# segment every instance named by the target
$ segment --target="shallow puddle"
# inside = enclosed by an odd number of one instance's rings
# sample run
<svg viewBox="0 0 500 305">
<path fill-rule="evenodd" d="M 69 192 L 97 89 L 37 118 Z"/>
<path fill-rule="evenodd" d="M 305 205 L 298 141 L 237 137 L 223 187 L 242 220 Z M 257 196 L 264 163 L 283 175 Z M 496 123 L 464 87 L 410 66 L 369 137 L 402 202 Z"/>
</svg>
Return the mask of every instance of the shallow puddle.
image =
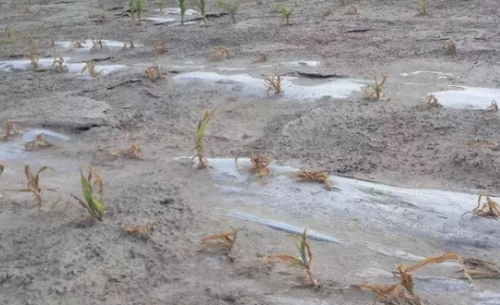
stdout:
<svg viewBox="0 0 500 305">
<path fill-rule="evenodd" d="M 466 87 L 452 86 L 460 89 L 456 90 L 442 91 L 432 93 L 438 100 L 441 105 L 445 107 L 459 109 L 477 109 L 486 110 L 494 100 L 496 101 L 500 101 L 500 89 L 496 89 L 473 87 Z"/>
<path fill-rule="evenodd" d="M 155 10 L 155 13 L 159 15 L 156 16 L 146 17 L 142 20 L 153 22 L 155 24 L 168 24 L 168 26 L 180 26 L 181 15 L 180 8 L 166 8 L 161 11 L 158 9 Z M 191 9 L 187 9 L 184 16 L 192 16 L 199 13 L 196 11 Z M 197 21 L 193 21 L 185 20 L 184 25 L 197 24 Z"/>
<path fill-rule="evenodd" d="M 446 73 L 435 71 L 413 71 L 415 72 L 403 73 L 399 74 L 399 76 L 405 77 L 414 76 L 422 74 L 429 74 L 437 76 L 434 78 L 436 79 L 451 79 L 453 76 L 454 75 L 450 73 Z"/>
<path fill-rule="evenodd" d="M 283 92 L 281 96 L 287 99 L 312 101 L 322 97 L 327 96 L 334 98 L 346 98 L 355 92 L 361 92 L 367 83 L 365 80 L 343 79 L 334 79 L 318 82 L 308 85 L 300 85 L 301 79 L 297 77 L 284 76 L 282 79 L 282 88 Z M 172 77 L 177 84 L 184 85 L 205 85 L 216 86 L 229 91 L 240 92 L 248 96 L 256 96 L 263 97 L 267 96 L 267 87 L 265 86 L 263 78 L 256 78 L 247 74 L 229 75 L 225 75 L 212 72 L 188 72 Z M 276 96 L 272 92 L 268 96 Z"/>
<path fill-rule="evenodd" d="M 6 142 L 0 142 L 0 160 L 9 160 L 22 159 L 28 156 L 28 155 L 24 147 L 26 143 L 35 140 L 36 136 L 43 133 L 45 139 L 51 143 L 56 145 L 60 145 L 70 140 L 71 138 L 67 136 L 50 130 L 44 129 L 32 129 L 25 132 L 21 137 L 13 138 Z"/>
<path fill-rule="evenodd" d="M 93 40 L 88 39 L 80 41 L 81 45 L 81 47 L 75 48 L 71 47 L 72 41 L 57 41 L 54 43 L 57 48 L 65 50 L 78 51 L 90 51 L 94 45 L 92 41 Z M 123 48 L 124 44 L 122 41 L 110 40 L 102 40 L 103 49 L 104 48 L 115 48 L 119 49 Z M 136 44 L 136 46 L 140 46 L 138 45 Z"/>
<path fill-rule="evenodd" d="M 0 61 L 0 71 L 10 72 L 30 70 L 32 69 L 31 65 L 31 61 L 28 59 L 22 59 L 18 60 L 14 60 Z M 41 58 L 38 62 L 38 69 L 42 70 L 51 68 L 53 63 L 53 58 Z M 63 57 L 66 62 L 71 59 L 68 57 Z"/>
<path fill-rule="evenodd" d="M 281 64 L 293 67 L 316 67 L 320 66 L 320 62 L 316 61 L 294 61 L 290 62 L 282 62 Z"/>
</svg>

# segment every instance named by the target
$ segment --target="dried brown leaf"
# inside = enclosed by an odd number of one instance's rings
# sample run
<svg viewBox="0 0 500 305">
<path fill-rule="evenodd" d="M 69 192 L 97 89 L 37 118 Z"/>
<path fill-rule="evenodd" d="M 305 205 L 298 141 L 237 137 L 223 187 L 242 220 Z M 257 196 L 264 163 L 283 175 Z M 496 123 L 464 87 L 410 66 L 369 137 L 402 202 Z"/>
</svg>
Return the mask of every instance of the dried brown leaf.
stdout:
<svg viewBox="0 0 500 305">
<path fill-rule="evenodd" d="M 329 190 L 333 190 L 334 188 L 331 183 L 328 173 L 324 171 L 301 171 L 297 174 L 297 178 L 299 181 L 310 182 L 318 182 L 324 184 L 325 189 Z"/>
<path fill-rule="evenodd" d="M 237 162 L 240 157 L 244 154 L 248 154 L 250 158 L 251 164 L 251 166 L 250 171 L 255 174 L 261 176 L 265 176 L 269 174 L 269 169 L 268 167 L 274 160 L 266 156 L 262 155 L 254 155 L 253 153 L 245 152 L 247 151 L 242 151 L 236 156 L 235 161 L 236 167 L 239 171 L 238 163 Z"/>
<path fill-rule="evenodd" d="M 41 133 L 35 137 L 35 140 L 28 142 L 25 145 L 25 150 L 27 151 L 31 151 L 35 149 L 41 149 L 48 148 L 53 146 L 55 145 L 46 140 L 43 133 Z"/>
</svg>

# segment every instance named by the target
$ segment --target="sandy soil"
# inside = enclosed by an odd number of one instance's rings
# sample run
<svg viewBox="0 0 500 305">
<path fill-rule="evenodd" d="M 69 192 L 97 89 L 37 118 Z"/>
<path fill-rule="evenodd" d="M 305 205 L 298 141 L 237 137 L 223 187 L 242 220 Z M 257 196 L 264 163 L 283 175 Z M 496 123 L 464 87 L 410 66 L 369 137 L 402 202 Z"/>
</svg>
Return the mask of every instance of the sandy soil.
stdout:
<svg viewBox="0 0 500 305">
<path fill-rule="evenodd" d="M 192 24 L 184 26 L 155 25 L 147 20 L 136 26 L 124 10 L 124 1 L 102 1 L 105 23 L 96 23 L 92 15 L 101 12 L 97 1 L 33 1 L 33 5 L 1 1 L 0 28 L 13 27 L 14 42 L 0 42 L 0 61 L 18 59 L 26 55 L 28 33 L 36 43 L 41 57 L 53 57 L 51 42 L 99 37 L 120 41 L 131 37 L 137 46 L 133 49 L 107 48 L 95 52 L 61 51 L 73 64 L 93 59 L 99 64 L 122 64 L 128 68 L 92 79 L 82 79 L 78 74 L 53 72 L 49 69 L 0 72 L 0 121 L 13 120 L 22 134 L 34 128 L 44 128 L 68 135 L 72 139 L 47 150 L 0 155 L 6 170 L 0 178 L 0 304 L 18 304 L 370 304 L 374 295 L 351 287 L 354 283 L 395 281 L 372 270 L 393 271 L 395 265 L 409 260 L 365 247 L 368 241 L 420 256 L 436 255 L 448 251 L 484 258 L 500 257 L 499 238 L 483 238 L 479 244 L 440 243 L 438 239 L 392 230 L 377 230 L 351 217 L 319 218 L 309 213 L 278 213 L 266 197 L 251 202 L 229 199 L 221 193 L 209 171 L 199 171 L 173 158 L 187 155 L 194 146 L 192 132 L 204 108 L 219 108 L 206 133 L 206 154 L 211 157 L 232 158 L 243 149 L 264 153 L 292 167 L 324 169 L 332 174 L 403 187 L 495 194 L 500 194 L 500 154 L 497 150 L 465 144 L 475 139 L 500 143 L 498 112 L 444 108 L 426 109 L 421 102 L 428 93 L 448 89 L 450 85 L 496 88 L 499 81 L 498 1 L 449 0 L 429 1 L 430 16 L 418 17 L 415 0 L 355 0 L 358 15 L 347 15 L 348 6 L 337 1 L 297 1 L 299 7 L 290 26 L 279 27 L 280 18 L 269 2 L 243 0 L 234 25 L 227 16 L 209 18 L 208 27 Z M 220 68 L 245 68 L 253 77 L 269 76 L 278 65 L 283 76 L 301 72 L 333 73 L 355 79 L 371 80 L 374 75 L 388 75 L 384 101 L 365 101 L 359 91 L 344 99 L 324 97 L 309 101 L 265 96 L 265 86 L 261 92 L 194 81 L 180 86 L 174 78 L 186 71 L 220 72 Z M 317 291 L 297 286 L 296 272 L 282 266 L 270 267 L 260 259 L 272 253 L 294 250 L 292 241 L 283 232 L 223 215 L 229 209 L 250 211 L 261 216 L 311 228 L 347 241 L 347 245 L 310 241 L 315 254 L 313 266 L 322 285 Z M 436 304 L 500 304 L 500 292 L 494 280 L 480 280 L 472 288 L 463 280 L 421 280 L 422 296 Z M 91 165 L 103 175 L 108 214 L 103 222 L 88 226 L 77 225 L 74 220 L 85 215 L 80 206 L 69 200 L 71 194 L 80 195 L 79 169 Z M 58 189 L 62 199 L 54 206 L 57 196 L 46 191 L 40 212 L 29 195 L 8 192 L 25 186 L 23 169 L 27 163 L 34 169 L 47 164 L 57 170 L 41 173 L 41 186 Z M 198 242 L 206 234 L 227 230 L 230 225 L 239 229 L 235 264 L 222 254 L 205 251 Z M 133 144 L 141 144 L 142 161 L 112 157 L 97 146 L 114 145 L 109 151 L 127 148 Z M 152 225 L 153 230 L 148 238 L 126 235 L 118 229 L 124 225 Z M 144 68 L 155 63 L 161 64 L 169 75 L 155 83 L 145 77 Z M 456 268 L 436 267 L 421 272 L 422 276 L 457 278 Z M 219 44 L 228 47 L 230 58 L 217 63 L 208 59 L 211 49 Z M 457 47 L 457 56 L 445 56 L 441 48 L 446 39 L 452 39 Z M 159 55 L 151 47 L 157 37 L 165 42 L 169 52 Z M 296 61 L 319 61 L 317 67 L 283 64 Z M 253 64 L 257 51 L 267 54 L 267 63 Z M 400 76 L 415 71 L 435 71 L 448 74 L 444 78 L 432 73 Z M 13 148 L 24 144 L 22 137 L 0 145 Z M 484 228 L 499 226 L 497 221 L 484 222 Z M 302 79 L 305 85 L 323 80 Z M 209 2 L 209 12 L 220 12 Z M 158 15 L 150 9 L 143 17 Z"/>
</svg>

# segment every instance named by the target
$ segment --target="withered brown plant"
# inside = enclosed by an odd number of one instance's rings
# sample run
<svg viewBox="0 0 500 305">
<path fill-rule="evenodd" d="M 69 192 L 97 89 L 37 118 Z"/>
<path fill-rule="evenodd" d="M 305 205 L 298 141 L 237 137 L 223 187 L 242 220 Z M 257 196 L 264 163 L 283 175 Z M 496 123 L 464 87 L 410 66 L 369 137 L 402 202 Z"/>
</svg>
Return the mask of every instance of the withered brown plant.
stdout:
<svg viewBox="0 0 500 305">
<path fill-rule="evenodd" d="M 192 150 L 197 152 L 194 157 L 191 160 L 191 161 L 198 157 L 198 168 L 203 169 L 207 167 L 207 160 L 205 156 L 205 151 L 203 141 L 207 125 L 213 117 L 217 108 L 213 110 L 204 109 L 203 116 L 199 121 L 194 133 L 195 141 L 196 146 Z"/>
<path fill-rule="evenodd" d="M 55 170 L 52 168 L 47 166 L 43 166 L 35 173 L 31 172 L 30 168 L 27 164 L 25 167 L 25 175 L 27 179 L 27 188 L 25 189 L 11 190 L 14 192 L 28 192 L 34 194 L 36 204 L 41 208 L 42 202 L 42 191 L 49 191 L 61 194 L 55 189 L 50 188 L 46 189 L 42 189 L 39 185 L 39 174 L 48 169 Z"/>
<path fill-rule="evenodd" d="M 82 68 L 81 73 L 82 75 L 87 69 L 89 74 L 92 77 L 96 77 L 102 73 L 104 71 L 102 70 L 97 72 L 95 69 L 95 62 L 93 61 L 87 61 L 85 66 Z"/>
<path fill-rule="evenodd" d="M 103 45 L 102 38 L 97 38 L 99 39 L 93 39 L 91 40 L 93 45 L 91 49 L 91 52 L 98 51 L 96 50 L 101 50 L 103 49 Z"/>
<path fill-rule="evenodd" d="M 479 140 L 476 136 L 476 139 L 467 141 L 465 144 L 468 146 L 470 146 L 482 148 L 488 148 L 494 150 L 498 150 L 499 148 L 499 144 L 497 143 L 492 142 L 484 140 Z"/>
<path fill-rule="evenodd" d="M 256 59 L 251 63 L 260 63 L 265 62 L 267 61 L 267 57 L 264 53 L 258 52 L 257 51 L 257 55 Z"/>
<path fill-rule="evenodd" d="M 250 172 L 255 174 L 259 176 L 265 176 L 269 174 L 269 169 L 268 167 L 274 160 L 266 156 L 262 155 L 255 155 L 252 153 L 246 151 L 242 151 L 236 156 L 235 161 L 236 168 L 239 170 L 238 164 L 237 162 L 240 157 L 245 154 L 249 156 L 251 164 Z"/>
<path fill-rule="evenodd" d="M 146 68 L 145 72 L 147 77 L 153 82 L 158 80 L 162 78 L 161 65 L 156 64 L 152 66 Z"/>
<path fill-rule="evenodd" d="M 349 5 L 346 12 L 347 15 L 357 15 L 357 9 L 355 5 L 351 4 L 349 4 Z"/>
<path fill-rule="evenodd" d="M 122 150 L 115 152 L 110 152 L 109 154 L 116 157 L 122 156 L 126 156 L 127 158 L 134 159 L 142 159 L 140 155 L 138 154 L 141 152 L 141 148 L 139 145 L 135 144 L 133 144 L 130 148 L 123 150 Z"/>
<path fill-rule="evenodd" d="M 312 271 L 311 264 L 313 256 L 311 248 L 307 241 L 307 229 L 305 229 L 301 237 L 295 237 L 295 246 L 299 253 L 299 257 L 297 257 L 287 253 L 280 253 L 269 256 L 266 260 L 267 261 L 282 263 L 288 264 L 293 267 L 297 267 L 303 270 L 305 273 L 304 283 L 315 288 L 319 287 L 319 282 L 315 277 Z"/>
<path fill-rule="evenodd" d="M 54 51 L 54 57 L 53 61 L 52 66 L 53 71 L 60 73 L 61 73 L 65 70 L 64 69 L 63 65 L 65 61 L 64 59 L 59 52 Z"/>
<path fill-rule="evenodd" d="M 74 40 L 70 42 L 70 48 L 74 49 L 77 48 L 82 48 L 84 43 L 85 43 L 86 40 L 81 40 L 83 41 L 78 40 Z"/>
<path fill-rule="evenodd" d="M 8 120 L 7 119 L 4 123 L 4 128 L 1 138 L 3 141 L 7 141 L 12 137 L 16 138 L 18 134 L 18 130 L 14 123 Z"/>
<path fill-rule="evenodd" d="M 334 188 L 331 183 L 328 173 L 324 171 L 305 171 L 303 170 L 298 173 L 297 174 L 296 179 L 303 182 L 318 182 L 324 184 L 325 189 L 329 190 L 333 190 Z"/>
<path fill-rule="evenodd" d="M 227 251 L 227 255 L 231 261 L 234 261 L 233 249 L 235 244 L 237 235 L 237 231 L 235 228 L 231 227 L 232 230 L 229 232 L 224 232 L 211 235 L 204 237 L 200 242 L 205 246 L 211 248 L 221 248 Z"/>
<path fill-rule="evenodd" d="M 465 266 L 461 257 L 453 253 L 446 253 L 440 256 L 431 256 L 424 259 L 411 266 L 404 264 L 400 264 L 398 267 L 398 271 L 394 273 L 399 277 L 399 282 L 393 285 L 371 284 L 359 284 L 354 286 L 362 289 L 363 290 L 369 290 L 375 292 L 376 296 L 373 303 L 375 305 L 379 300 L 384 301 L 389 304 L 399 304 L 422 305 L 424 304 L 415 289 L 411 272 L 421 268 L 432 263 L 442 263 L 446 261 L 453 260 L 457 261 L 463 268 L 465 277 L 472 282 L 472 279 Z"/>
<path fill-rule="evenodd" d="M 45 139 L 44 133 L 41 133 L 35 137 L 35 140 L 28 142 L 25 145 L 25 150 L 27 151 L 31 151 L 35 149 L 41 149 L 48 148 L 53 146 L 55 145 L 51 143 Z"/>
<path fill-rule="evenodd" d="M 424 101 L 425 104 L 427 108 L 434 108 L 439 107 L 441 106 L 438 101 L 438 100 L 434 95 L 430 94 L 429 94 Z"/>
<path fill-rule="evenodd" d="M 443 50 L 445 55 L 456 55 L 456 47 L 452 40 L 449 40 L 445 42 L 443 46 Z"/>
<path fill-rule="evenodd" d="M 282 93 L 280 72 L 278 68 L 275 68 L 274 73 L 274 75 L 269 76 L 264 79 L 264 83 L 267 88 L 267 94 L 269 94 L 269 92 L 274 91 L 275 94 L 280 94 Z"/>
<path fill-rule="evenodd" d="M 364 95 L 365 99 L 370 100 L 379 100 L 382 96 L 383 89 L 386 81 L 387 80 L 387 76 L 383 75 L 382 78 L 383 79 L 379 82 L 377 78 L 378 77 L 374 77 L 374 83 L 367 87 Z"/>
<path fill-rule="evenodd" d="M 496 102 L 496 101 L 493 100 L 490 105 L 487 109 L 488 112 L 498 112 L 498 106 Z"/>
<path fill-rule="evenodd" d="M 122 49 L 126 49 L 127 47 L 131 49 L 135 48 L 135 46 L 133 40 L 130 38 L 125 38 L 125 40 L 123 42 L 124 45 Z"/>
<path fill-rule="evenodd" d="M 142 226 L 130 225 L 120 226 L 120 231 L 126 234 L 139 236 L 144 237 L 149 237 L 150 235 L 151 230 L 151 226 L 146 225 Z"/>
<path fill-rule="evenodd" d="M 38 52 L 35 46 L 31 46 L 28 50 L 28 57 L 29 57 L 32 69 L 37 69 L 38 67 L 39 57 Z"/>
<path fill-rule="evenodd" d="M 500 205 L 488 196 L 486 195 L 480 195 L 479 194 L 477 207 L 473 209 L 472 213 L 477 216 L 484 217 L 495 218 L 499 218 L 500 216 Z M 486 202 L 482 203 L 481 204 L 481 200 L 482 196 L 486 198 Z"/>
<path fill-rule="evenodd" d="M 153 43 L 153 47 L 155 51 L 159 54 L 162 54 L 167 52 L 167 49 L 164 43 L 159 39 L 155 39 Z"/>
<path fill-rule="evenodd" d="M 229 52 L 227 48 L 223 46 L 215 46 L 217 47 L 213 48 L 210 54 L 210 59 L 214 61 L 220 61 L 229 58 Z"/>
</svg>

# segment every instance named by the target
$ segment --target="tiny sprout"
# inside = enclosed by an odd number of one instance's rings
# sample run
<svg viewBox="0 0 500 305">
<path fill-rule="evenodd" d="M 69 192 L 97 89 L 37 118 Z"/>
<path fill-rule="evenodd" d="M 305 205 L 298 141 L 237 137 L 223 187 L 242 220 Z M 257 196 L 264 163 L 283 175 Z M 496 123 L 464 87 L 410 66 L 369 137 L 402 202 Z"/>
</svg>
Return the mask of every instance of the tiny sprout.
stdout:
<svg viewBox="0 0 500 305">
<path fill-rule="evenodd" d="M 281 12 L 282 18 L 280 24 L 282 25 L 286 25 L 286 26 L 290 25 L 289 20 L 291 16 L 298 7 L 297 3 L 294 3 L 294 4 L 292 7 L 288 8 L 279 4 L 276 5 L 276 12 L 277 10 L 280 14 Z"/>
</svg>

